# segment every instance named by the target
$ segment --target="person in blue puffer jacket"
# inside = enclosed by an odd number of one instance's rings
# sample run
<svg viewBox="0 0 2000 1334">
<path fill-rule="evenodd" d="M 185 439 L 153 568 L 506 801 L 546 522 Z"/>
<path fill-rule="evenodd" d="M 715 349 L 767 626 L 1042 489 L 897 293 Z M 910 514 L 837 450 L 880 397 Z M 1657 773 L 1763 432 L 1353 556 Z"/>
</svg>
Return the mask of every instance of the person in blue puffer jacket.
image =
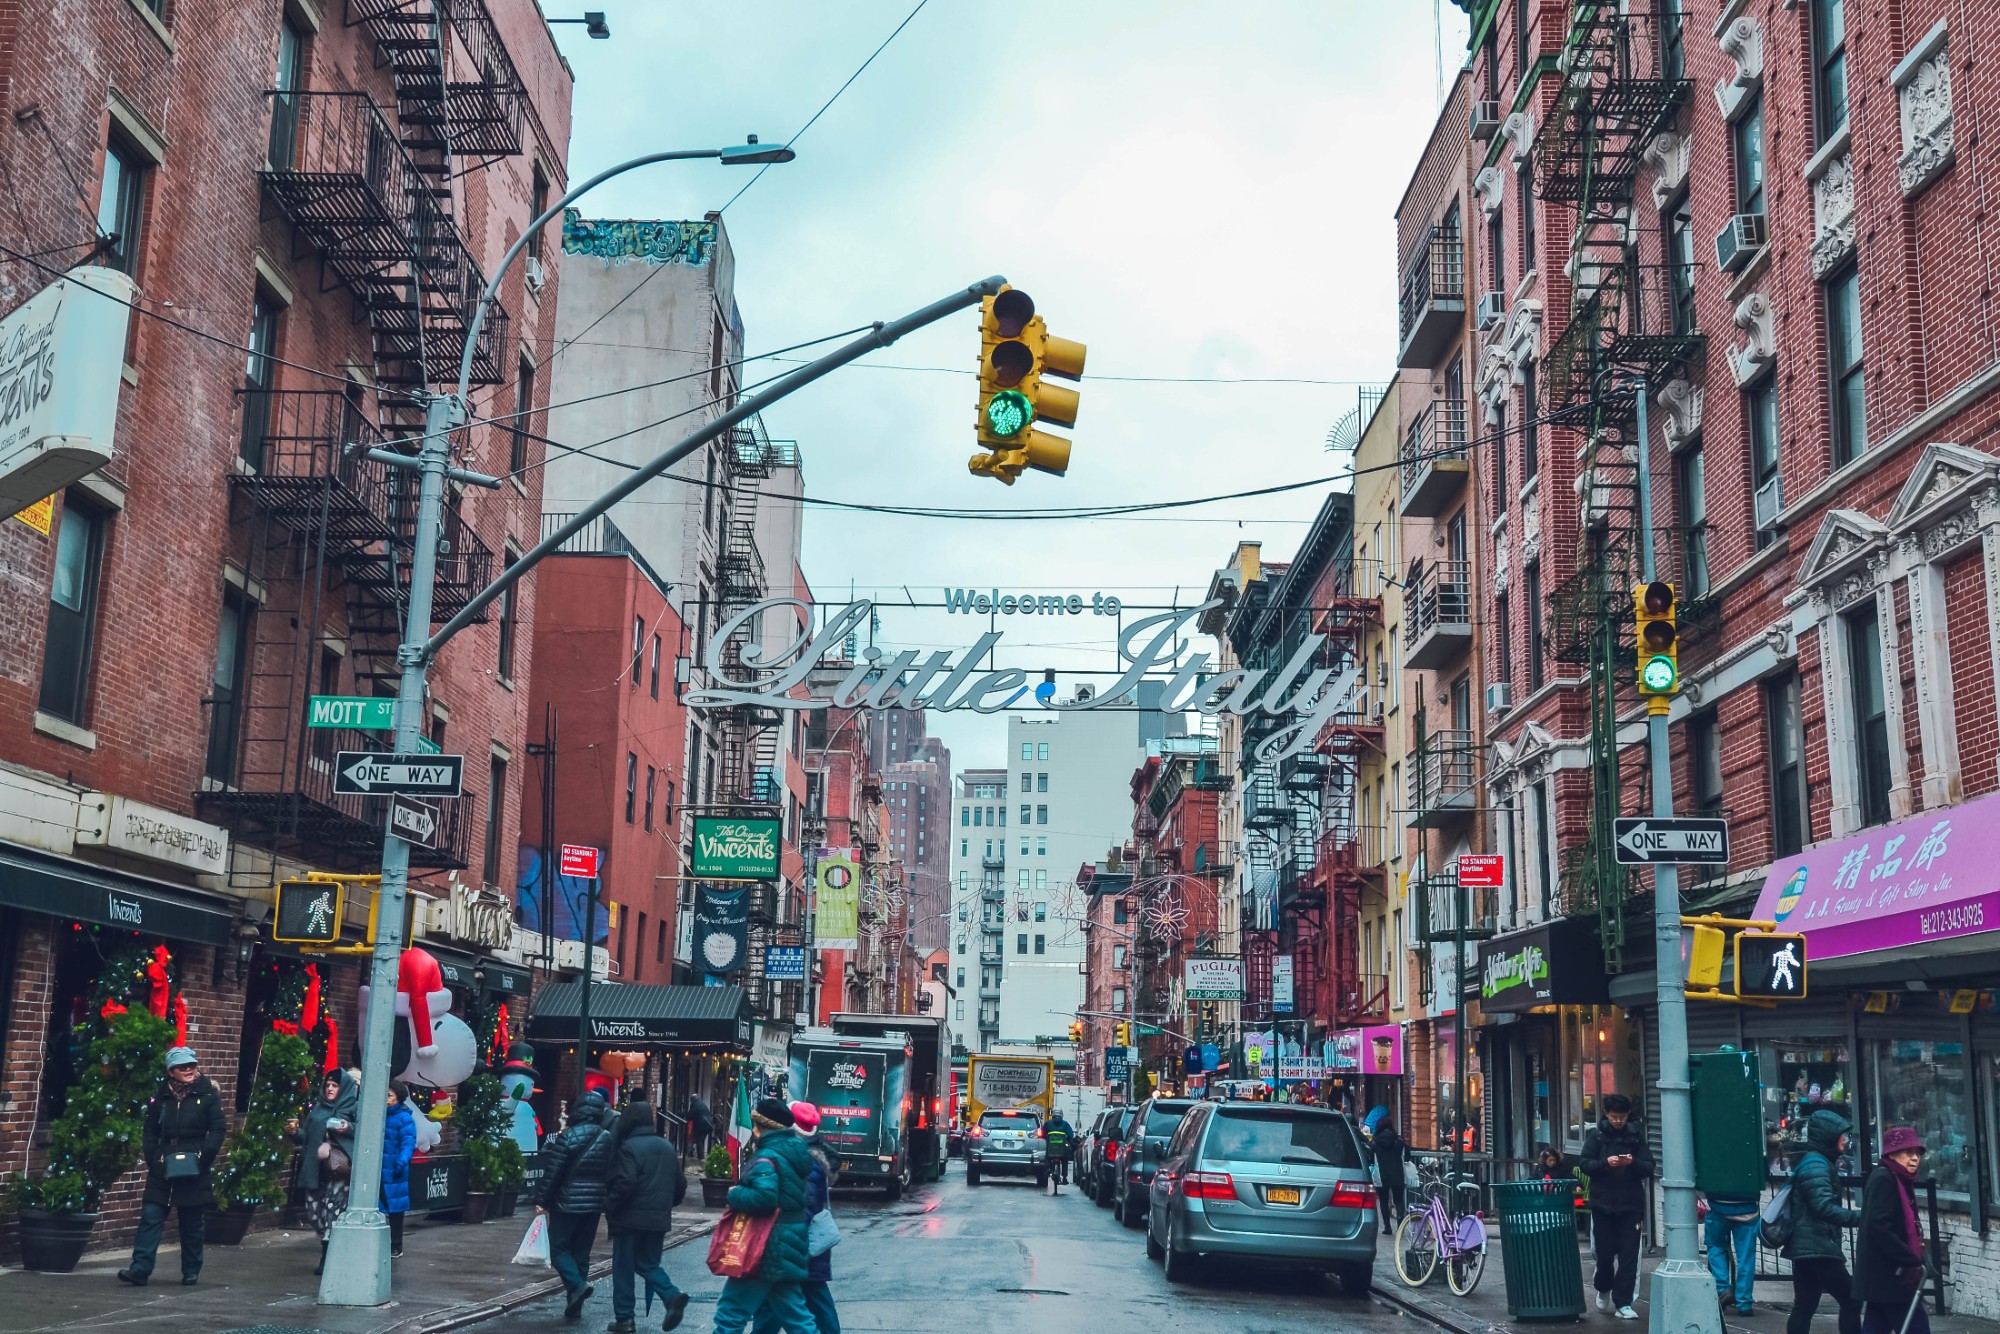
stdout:
<svg viewBox="0 0 2000 1334">
<path fill-rule="evenodd" d="M 407 1087 L 399 1081 L 391 1080 L 387 1097 L 388 1108 L 385 1122 L 380 1195 L 381 1209 L 387 1217 L 390 1229 L 392 1259 L 402 1257 L 405 1216 L 409 1208 L 410 1167 L 416 1143 L 416 1127 Z"/>
<path fill-rule="evenodd" d="M 811 1220 L 830 1205 L 829 1191 L 839 1178 L 839 1157 L 818 1132 L 820 1116 L 817 1106 L 805 1100 L 790 1103 L 797 1133 L 804 1139 L 813 1161 L 807 1180 L 808 1260 L 805 1280 L 799 1290 L 820 1334 L 841 1334 L 837 1310 L 830 1291 L 832 1250 L 812 1254 L 810 1246 Z M 782 1322 L 779 1314 L 768 1301 L 759 1311 L 752 1328 L 752 1334 L 778 1334 Z"/>
</svg>

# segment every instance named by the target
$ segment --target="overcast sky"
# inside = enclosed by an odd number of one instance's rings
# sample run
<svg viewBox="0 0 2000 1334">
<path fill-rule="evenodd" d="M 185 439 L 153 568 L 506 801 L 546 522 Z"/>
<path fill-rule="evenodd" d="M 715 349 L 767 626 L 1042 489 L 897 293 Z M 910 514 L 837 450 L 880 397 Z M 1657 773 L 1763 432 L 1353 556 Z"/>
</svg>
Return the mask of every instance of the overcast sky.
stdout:
<svg viewBox="0 0 2000 1334">
<path fill-rule="evenodd" d="M 736 257 L 736 291 L 751 355 L 905 313 L 993 272 L 1032 294 L 1051 331 L 1089 345 L 1068 477 L 1028 473 L 1012 488 L 970 474 L 977 316 L 954 317 L 776 405 L 764 416 L 772 436 L 799 442 L 807 495 L 841 500 L 1008 510 L 1185 498 L 1327 477 L 1345 462 L 1324 450 L 1328 430 L 1392 369 L 1396 333 L 1393 211 L 1437 114 L 1440 80 L 1463 60 L 1467 19 L 1447 0 L 1253 0 L 1228 7 L 1163 0 L 1033 0 L 1009 5 L 933 0 L 798 143 L 798 161 L 774 167 L 724 215 Z M 1194 601 L 1238 540 L 1263 540 L 1267 558 L 1287 556 L 1326 489 L 1209 506 L 1168 519 L 976 522 L 808 511 L 804 568 L 821 601 L 875 596 L 886 650 L 968 644 L 985 625 L 907 603 L 938 603 L 945 586 L 1080 592 L 1084 616 L 1010 619 L 999 664 L 1071 672 L 1112 670 L 1111 621 L 1090 614 L 1091 593 L 1111 592 L 1133 606 Z M 591 42 L 576 25 L 556 29 L 577 76 L 570 180 L 645 151 L 790 137 L 909 12 L 915 0 L 746 0 L 700 5 L 590 0 L 607 11 L 613 38 Z M 696 163 L 647 168 L 603 187 L 583 208 L 597 217 L 696 218 L 726 202 L 753 170 Z M 1002 723 L 962 713 L 931 718 L 960 768 L 1002 762 Z M 1319 384 L 1192 383 L 1196 378 L 1306 378 Z M 1115 382 L 1112 375 L 1172 377 L 1169 383 Z"/>
</svg>

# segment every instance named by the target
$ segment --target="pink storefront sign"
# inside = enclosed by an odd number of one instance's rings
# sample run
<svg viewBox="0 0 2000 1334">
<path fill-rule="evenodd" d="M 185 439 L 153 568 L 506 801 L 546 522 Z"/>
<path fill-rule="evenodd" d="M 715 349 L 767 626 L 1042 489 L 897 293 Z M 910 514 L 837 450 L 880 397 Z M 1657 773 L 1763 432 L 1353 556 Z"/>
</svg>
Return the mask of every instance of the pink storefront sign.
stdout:
<svg viewBox="0 0 2000 1334">
<path fill-rule="evenodd" d="M 1326 1067 L 1329 1074 L 1400 1075 L 1404 1073 L 1403 1031 L 1399 1025 L 1389 1024 L 1342 1030 L 1330 1035 L 1326 1049 Z"/>
<path fill-rule="evenodd" d="M 1815 960 L 1854 955 L 2000 929 L 2000 793 L 1930 812 L 1774 861 L 1752 916 L 1777 922 L 1780 930 L 1804 932 Z"/>
</svg>

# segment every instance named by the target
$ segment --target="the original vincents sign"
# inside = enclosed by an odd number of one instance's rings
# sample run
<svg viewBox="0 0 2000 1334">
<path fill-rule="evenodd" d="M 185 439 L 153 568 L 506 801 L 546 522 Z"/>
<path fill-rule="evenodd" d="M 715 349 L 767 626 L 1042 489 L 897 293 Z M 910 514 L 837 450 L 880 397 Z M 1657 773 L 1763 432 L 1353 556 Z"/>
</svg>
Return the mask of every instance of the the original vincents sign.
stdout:
<svg viewBox="0 0 2000 1334">
<path fill-rule="evenodd" d="M 871 647 L 829 691 L 810 683 L 811 672 L 828 656 L 838 660 L 847 634 L 869 623 L 873 602 L 860 599 L 829 617 L 816 636 L 804 632 L 771 650 L 745 645 L 740 660 L 756 676 L 734 678 L 724 666 L 723 645 L 747 625 L 775 610 L 792 610 L 809 619 L 813 608 L 801 600 L 779 597 L 745 608 L 719 627 L 706 647 L 705 666 L 715 684 L 687 696 L 687 707 L 702 710 L 750 705 L 803 712 L 831 707 L 996 713 L 1029 696 L 1051 710 L 1086 710 L 1126 704 L 1142 680 L 1171 670 L 1157 707 L 1171 713 L 1194 709 L 1208 716 L 1266 714 L 1285 722 L 1255 749 L 1258 760 L 1276 760 L 1303 751 L 1330 719 L 1350 706 L 1345 672 L 1311 667 L 1324 647 L 1324 636 L 1306 636 L 1289 660 L 1276 669 L 1236 669 L 1214 674 L 1208 653 L 1179 654 L 1178 648 L 1201 615 L 1220 601 L 1145 617 L 1125 627 L 1116 646 L 1125 668 L 1117 679 L 1086 699 L 1058 702 L 1030 689 L 1028 673 L 1019 667 L 982 671 L 978 664 L 1003 642 L 1004 632 L 987 631 L 955 658 L 950 651 L 884 653 Z"/>
</svg>

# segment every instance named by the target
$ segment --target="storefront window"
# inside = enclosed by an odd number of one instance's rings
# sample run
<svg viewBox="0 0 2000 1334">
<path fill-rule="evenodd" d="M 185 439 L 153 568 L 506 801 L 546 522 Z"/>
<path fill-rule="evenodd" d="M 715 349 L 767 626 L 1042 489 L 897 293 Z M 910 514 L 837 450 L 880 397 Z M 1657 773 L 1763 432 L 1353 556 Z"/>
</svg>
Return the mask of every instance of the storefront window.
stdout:
<svg viewBox="0 0 2000 1334">
<path fill-rule="evenodd" d="M 1553 1142 L 1552 1127 L 1550 1078 L 1542 1042 L 1538 1041 L 1528 1052 L 1528 1075 L 1530 1083 L 1530 1111 L 1532 1126 L 1530 1146 L 1532 1152 L 1535 1147 Z"/>
<path fill-rule="evenodd" d="M 1566 1087 L 1563 1110 L 1566 1120 L 1566 1145 L 1572 1152 L 1580 1148 L 1584 1135 L 1602 1119 L 1601 1097 L 1618 1089 L 1615 1064 L 1623 1023 L 1613 1006 L 1571 1006 L 1562 1008 Z"/>
<path fill-rule="evenodd" d="M 1775 1175 L 1786 1174 L 1804 1151 L 1806 1125 L 1813 1111 L 1829 1107 L 1854 1123 L 1855 1117 L 1849 1107 L 1850 1056 L 1846 1045 L 1830 1041 L 1809 1041 L 1778 1046 L 1774 1052 L 1776 1067 L 1773 1086 L 1778 1092 L 1778 1119 L 1775 1126 L 1767 1126 L 1774 1138 L 1769 1171 Z M 1856 1163 L 1847 1160 L 1841 1170 L 1852 1173 Z"/>
<path fill-rule="evenodd" d="M 1937 1180 L 1940 1197 L 1967 1200 L 1973 1177 L 1972 1150 L 1973 1117 L 1968 1086 L 1968 1053 L 1964 1042 L 1896 1039 L 1876 1039 L 1872 1043 L 1875 1125 L 1878 1134 L 1893 1126 L 1910 1125 L 1918 1131 L 1928 1149 L 1922 1173 Z"/>
<path fill-rule="evenodd" d="M 1457 1073 L 1454 1044 L 1455 1034 L 1449 1023 L 1440 1023 L 1437 1028 L 1434 1046 L 1435 1087 L 1437 1091 L 1437 1146 L 1442 1149 L 1449 1149 L 1451 1132 L 1458 1126 L 1457 1105 Z"/>
</svg>

